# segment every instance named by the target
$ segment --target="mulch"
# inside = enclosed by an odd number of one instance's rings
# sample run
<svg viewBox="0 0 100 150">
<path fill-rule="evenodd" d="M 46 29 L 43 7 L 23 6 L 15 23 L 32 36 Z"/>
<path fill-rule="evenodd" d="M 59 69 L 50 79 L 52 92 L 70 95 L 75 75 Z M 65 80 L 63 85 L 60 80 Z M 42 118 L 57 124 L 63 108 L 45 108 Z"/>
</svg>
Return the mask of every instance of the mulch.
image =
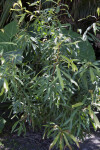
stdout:
<svg viewBox="0 0 100 150">
<path fill-rule="evenodd" d="M 36 133 L 32 131 L 30 131 L 24 136 L 17 136 L 16 134 L 10 135 L 8 135 L 8 134 L 1 137 L 0 138 L 0 150 L 49 150 L 49 146 L 52 141 L 52 139 L 44 139 L 43 141 L 43 133 L 41 132 L 36 132 Z M 87 136 L 84 142 L 80 142 L 80 149 L 75 146 L 74 144 L 73 149 L 74 150 L 100 150 L 100 131 L 97 132 L 93 133 L 88 137 L 89 136 Z M 52 150 L 56 150 L 55 148 Z M 65 149 L 68 150 L 68 148 Z"/>
</svg>

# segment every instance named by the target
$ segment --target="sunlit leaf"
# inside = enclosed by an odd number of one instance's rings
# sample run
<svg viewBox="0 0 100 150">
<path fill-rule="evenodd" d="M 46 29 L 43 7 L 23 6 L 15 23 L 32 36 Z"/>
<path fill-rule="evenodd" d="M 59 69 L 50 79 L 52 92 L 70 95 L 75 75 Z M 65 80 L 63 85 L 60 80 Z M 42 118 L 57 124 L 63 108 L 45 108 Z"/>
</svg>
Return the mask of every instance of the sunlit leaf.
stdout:
<svg viewBox="0 0 100 150">
<path fill-rule="evenodd" d="M 72 108 L 78 107 L 83 105 L 85 103 L 80 102 L 78 103 L 77 103 L 73 105 L 72 104 Z"/>
<path fill-rule="evenodd" d="M 4 78 L 4 83 L 3 87 L 4 87 L 6 93 L 7 93 L 9 89 L 7 80 L 5 79 Z"/>
</svg>

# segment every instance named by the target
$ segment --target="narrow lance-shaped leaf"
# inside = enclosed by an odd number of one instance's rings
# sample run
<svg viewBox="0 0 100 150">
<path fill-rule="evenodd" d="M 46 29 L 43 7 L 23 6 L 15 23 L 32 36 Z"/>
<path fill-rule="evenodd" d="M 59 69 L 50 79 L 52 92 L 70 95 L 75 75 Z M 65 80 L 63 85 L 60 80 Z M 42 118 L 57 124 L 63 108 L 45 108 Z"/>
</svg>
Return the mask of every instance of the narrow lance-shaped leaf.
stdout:
<svg viewBox="0 0 100 150">
<path fill-rule="evenodd" d="M 64 85 L 63 80 L 61 76 L 60 70 L 58 66 L 56 66 L 57 71 L 57 75 L 59 79 L 61 87 L 63 88 L 61 89 L 64 89 Z"/>
<path fill-rule="evenodd" d="M 88 106 L 89 114 L 92 120 L 94 120 L 96 129 L 97 129 L 98 126 L 100 129 L 100 123 L 97 117 L 93 111 L 92 110 L 90 105 Z"/>
<path fill-rule="evenodd" d="M 51 150 L 57 142 L 60 136 L 60 132 L 55 138 L 51 144 L 50 145 L 49 150 Z"/>
<path fill-rule="evenodd" d="M 63 150 L 63 138 L 61 134 L 60 139 L 60 150 Z"/>
<path fill-rule="evenodd" d="M 26 13 L 25 13 L 21 15 L 21 18 L 20 18 L 18 23 L 20 23 L 18 24 L 22 23 L 25 17 Z"/>
<path fill-rule="evenodd" d="M 6 93 L 7 93 L 9 89 L 7 80 L 5 78 L 4 80 L 4 85 L 3 85 Z"/>
<path fill-rule="evenodd" d="M 72 150 L 72 149 L 68 141 L 66 136 L 65 135 L 64 133 L 63 135 L 64 139 L 66 144 L 66 147 L 67 145 L 69 149 Z"/>
<path fill-rule="evenodd" d="M 0 94 L 0 96 L 2 96 L 4 92 L 4 88 L 2 88 Z"/>
<path fill-rule="evenodd" d="M 98 6 L 97 11 L 98 16 L 100 16 L 100 6 L 99 8 Z"/>
<path fill-rule="evenodd" d="M 78 69 L 76 65 L 72 62 L 71 65 L 72 63 L 72 70 L 75 71 L 73 72 L 78 71 Z"/>
<path fill-rule="evenodd" d="M 0 45 L 18 45 L 16 43 L 10 42 L 0 42 Z"/>
<path fill-rule="evenodd" d="M 68 76 L 68 74 L 61 70 L 61 71 L 71 82 L 72 83 L 76 85 L 78 87 L 79 87 L 76 81 L 73 80 L 69 74 Z"/>
<path fill-rule="evenodd" d="M 13 132 L 19 123 L 19 121 L 16 121 L 13 126 L 12 129 L 11 133 L 12 132 Z"/>
<path fill-rule="evenodd" d="M 78 107 L 83 105 L 85 103 L 80 102 L 78 103 L 77 103 L 73 105 L 72 104 L 72 108 Z"/>
<path fill-rule="evenodd" d="M 92 110 L 93 113 L 94 121 L 96 125 L 96 129 L 97 127 L 100 128 L 100 123 L 97 117 L 93 111 Z"/>
<path fill-rule="evenodd" d="M 78 147 L 80 147 L 78 142 L 76 138 L 77 137 L 75 137 L 71 134 L 69 134 L 70 138 L 75 142 Z"/>
<path fill-rule="evenodd" d="M 15 78 L 15 79 L 21 83 L 21 85 L 25 85 L 24 84 L 16 75 Z"/>
<path fill-rule="evenodd" d="M 6 122 L 6 120 L 4 118 L 0 117 L 0 133 L 1 133 L 3 129 Z"/>
<path fill-rule="evenodd" d="M 95 78 L 94 72 L 93 71 L 91 67 L 90 66 L 90 71 L 91 81 L 93 82 Z"/>
</svg>

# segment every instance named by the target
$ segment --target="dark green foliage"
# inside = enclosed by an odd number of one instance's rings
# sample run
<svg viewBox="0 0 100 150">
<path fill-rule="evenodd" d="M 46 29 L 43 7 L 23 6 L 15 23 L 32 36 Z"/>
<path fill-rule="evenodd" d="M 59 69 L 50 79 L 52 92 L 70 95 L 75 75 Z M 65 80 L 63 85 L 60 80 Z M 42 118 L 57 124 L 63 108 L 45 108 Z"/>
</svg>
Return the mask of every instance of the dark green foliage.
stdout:
<svg viewBox="0 0 100 150">
<path fill-rule="evenodd" d="M 10 1 L 6 0 L 1 0 L 0 4 L 0 8 L 2 8 L 2 11 L 0 12 L 2 12 L 0 16 L 0 28 L 1 28 L 8 22 L 9 22 L 11 14 L 10 10 L 12 7 L 14 3 L 15 2 L 18 0 L 8 0 Z"/>
<path fill-rule="evenodd" d="M 4 118 L 0 117 L 0 133 L 1 133 L 3 129 L 6 122 L 6 120 Z"/>
<path fill-rule="evenodd" d="M 74 0 L 73 3 L 72 13 L 75 19 L 75 20 L 80 19 L 87 18 L 85 17 L 92 16 L 93 17 L 94 16 L 98 18 L 97 12 L 97 8 L 99 8 L 100 6 L 100 1 L 98 0 L 87 0 L 89 1 L 83 0 L 75 0 L 77 1 Z"/>
<path fill-rule="evenodd" d="M 58 18 L 58 12 L 56 7 L 49 8 L 42 10 L 38 7 L 40 3 L 37 4 L 37 11 L 29 12 L 30 18 L 34 20 L 33 23 L 29 22 L 23 26 L 23 22 L 24 18 L 22 18 L 24 13 L 20 15 L 18 22 L 13 21 L 9 24 L 5 26 L 0 35 L 0 48 L 3 50 L 0 54 L 0 87 L 1 89 L 0 94 L 1 102 L 10 102 L 10 108 L 11 110 L 10 115 L 12 119 L 16 118 L 18 120 L 14 124 L 12 128 L 12 132 L 18 132 L 19 136 L 22 132 L 26 133 L 26 126 L 27 122 L 35 130 L 37 127 L 41 129 L 44 124 L 45 126 L 45 134 L 49 137 L 53 136 L 54 140 L 50 145 L 50 149 L 56 145 L 61 150 L 68 146 L 70 150 L 72 149 L 70 145 L 74 141 L 79 147 L 76 137 L 84 140 L 85 133 L 90 132 L 90 122 L 96 130 L 100 125 L 99 121 L 94 111 L 96 107 L 99 111 L 100 107 L 99 97 L 100 93 L 100 71 L 99 67 L 100 65 L 99 61 L 96 61 L 94 51 L 92 45 L 89 43 L 87 34 L 88 30 L 82 35 L 79 34 L 73 31 L 69 23 L 61 24 Z M 99 30 L 99 23 L 92 26 L 95 34 L 97 27 Z M 19 13 L 23 10 L 28 11 L 21 7 L 18 11 Z M 20 6 L 23 4 L 19 1 Z"/>
</svg>

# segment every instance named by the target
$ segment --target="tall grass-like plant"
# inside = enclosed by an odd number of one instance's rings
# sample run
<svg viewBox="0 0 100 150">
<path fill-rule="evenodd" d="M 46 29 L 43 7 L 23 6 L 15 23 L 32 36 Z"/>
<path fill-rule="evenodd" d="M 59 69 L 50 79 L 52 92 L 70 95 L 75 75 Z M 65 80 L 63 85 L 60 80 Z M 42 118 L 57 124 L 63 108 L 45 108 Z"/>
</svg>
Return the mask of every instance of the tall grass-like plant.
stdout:
<svg viewBox="0 0 100 150">
<path fill-rule="evenodd" d="M 38 126 L 41 129 L 44 124 L 45 130 L 44 136 L 51 137 L 54 139 L 50 146 L 50 150 L 56 145 L 60 150 L 63 150 L 66 146 L 71 150 L 71 144 L 74 143 L 79 147 L 78 140 L 76 139 L 84 139 L 86 133 L 90 131 L 90 124 L 92 123 L 95 130 L 100 127 L 99 121 L 94 111 L 100 109 L 99 95 L 100 95 L 99 87 L 100 77 L 99 61 L 96 61 L 94 51 L 92 47 L 87 38 L 87 32 L 83 36 L 73 31 L 69 23 L 61 24 L 58 18 L 58 6 L 56 7 L 49 8 L 42 10 L 38 8 L 40 3 L 36 6 L 39 10 L 29 13 L 31 21 L 28 24 L 26 28 L 19 28 L 17 32 L 14 36 L 12 40 L 5 43 L 11 45 L 13 41 L 16 41 L 17 46 L 13 49 L 19 50 L 21 52 L 20 57 L 22 58 L 19 64 L 16 60 L 15 57 L 11 57 L 16 53 L 12 51 L 8 59 L 2 54 L 6 52 L 7 47 L 2 47 L 4 52 L 2 53 L 0 58 L 1 62 L 0 69 L 0 81 L 1 90 L 0 95 L 2 99 L 1 103 L 5 101 L 10 101 L 11 116 L 16 117 L 17 119 L 12 128 L 12 131 L 18 131 L 18 135 L 27 130 L 25 126 L 28 122 L 34 129 Z M 19 56 L 18 52 L 16 55 Z"/>
</svg>

